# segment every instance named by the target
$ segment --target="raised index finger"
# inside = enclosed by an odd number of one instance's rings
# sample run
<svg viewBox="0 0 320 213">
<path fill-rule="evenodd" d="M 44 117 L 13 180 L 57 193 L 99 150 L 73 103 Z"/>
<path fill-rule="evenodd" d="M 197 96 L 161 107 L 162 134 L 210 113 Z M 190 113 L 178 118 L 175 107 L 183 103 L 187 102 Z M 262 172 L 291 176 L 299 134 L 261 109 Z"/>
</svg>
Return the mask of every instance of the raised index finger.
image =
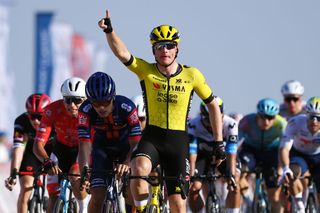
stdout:
<svg viewBox="0 0 320 213">
<path fill-rule="evenodd" d="M 110 18 L 110 13 L 108 9 L 106 11 L 106 18 Z"/>
</svg>

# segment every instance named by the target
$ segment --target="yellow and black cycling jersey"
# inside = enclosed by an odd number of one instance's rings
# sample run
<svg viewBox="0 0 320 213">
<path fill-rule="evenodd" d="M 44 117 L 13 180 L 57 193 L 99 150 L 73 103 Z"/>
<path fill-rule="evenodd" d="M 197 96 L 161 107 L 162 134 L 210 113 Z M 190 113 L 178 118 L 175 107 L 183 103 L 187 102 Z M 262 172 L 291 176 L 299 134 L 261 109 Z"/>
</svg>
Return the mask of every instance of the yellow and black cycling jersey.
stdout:
<svg viewBox="0 0 320 213">
<path fill-rule="evenodd" d="M 186 131 L 187 119 L 194 90 L 205 103 L 209 103 L 213 98 L 212 90 L 210 88 L 207 84 L 203 75 L 197 68 L 179 64 L 178 70 L 175 74 L 168 77 L 159 71 L 155 63 L 149 63 L 139 58 L 132 56 L 130 60 L 125 65 L 133 72 L 138 75 L 140 82 L 146 106 L 147 120 L 147 125 L 153 125 L 165 129 Z"/>
</svg>

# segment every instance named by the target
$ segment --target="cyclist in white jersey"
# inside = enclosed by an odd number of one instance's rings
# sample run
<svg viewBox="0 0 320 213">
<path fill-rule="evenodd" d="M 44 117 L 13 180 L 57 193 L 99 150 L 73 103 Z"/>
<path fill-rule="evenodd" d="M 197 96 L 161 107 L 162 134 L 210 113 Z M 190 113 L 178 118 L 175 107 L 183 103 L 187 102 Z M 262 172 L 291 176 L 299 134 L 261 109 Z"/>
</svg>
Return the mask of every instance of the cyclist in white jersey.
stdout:
<svg viewBox="0 0 320 213">
<path fill-rule="evenodd" d="M 285 82 L 283 86 L 281 88 L 281 92 L 283 96 L 283 101 L 284 101 L 280 106 L 280 115 L 288 120 L 290 118 L 299 114 L 304 113 L 305 113 L 305 103 L 302 98 L 302 97 L 304 93 L 304 88 L 302 84 L 298 81 L 294 80 L 290 80 L 286 82 Z"/>
<path fill-rule="evenodd" d="M 289 187 L 290 193 L 294 195 L 300 211 L 298 212 L 304 212 L 304 204 L 306 200 L 308 181 L 306 178 L 301 180 L 297 177 L 304 176 L 308 176 L 312 175 L 316 185 L 317 191 L 320 192 L 320 119 L 320 97 L 312 97 L 307 101 L 306 108 L 307 113 L 295 116 L 290 119 L 281 142 L 280 149 L 280 157 L 283 167 L 283 174 L 282 179 L 289 183 Z"/>
<path fill-rule="evenodd" d="M 237 213 L 240 209 L 240 192 L 239 187 L 237 187 L 240 175 L 240 168 L 236 168 L 236 158 L 238 135 L 238 124 L 233 118 L 223 114 L 223 102 L 221 98 L 217 97 L 214 99 L 217 100 L 220 108 L 221 113 L 223 116 L 223 138 L 226 143 L 226 148 L 227 160 L 222 163 L 218 168 L 219 172 L 227 176 L 226 180 L 228 183 L 228 188 L 227 197 L 221 198 L 221 199 L 226 201 L 227 213 Z M 205 104 L 201 103 L 200 108 L 200 114 L 195 118 L 190 120 L 188 124 L 188 133 L 192 142 L 190 145 L 190 160 L 191 176 L 196 173 L 200 175 L 205 174 L 206 169 L 208 169 L 212 156 L 212 143 L 215 142 L 210 126 L 209 114 Z M 198 212 L 204 207 L 204 203 L 199 194 L 201 189 L 205 189 L 206 187 L 203 188 L 202 182 L 197 180 L 192 183 L 189 194 L 189 206 L 193 212 Z"/>
</svg>

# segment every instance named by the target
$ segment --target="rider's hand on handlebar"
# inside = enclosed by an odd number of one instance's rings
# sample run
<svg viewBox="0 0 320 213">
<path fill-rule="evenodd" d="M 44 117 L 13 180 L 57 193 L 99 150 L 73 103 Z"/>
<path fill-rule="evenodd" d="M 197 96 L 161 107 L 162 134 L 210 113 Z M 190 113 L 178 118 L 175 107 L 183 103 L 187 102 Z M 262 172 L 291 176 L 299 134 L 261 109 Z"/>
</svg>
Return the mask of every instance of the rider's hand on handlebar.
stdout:
<svg viewBox="0 0 320 213">
<path fill-rule="evenodd" d="M 283 169 L 282 175 L 279 181 L 279 185 L 283 184 L 284 182 L 287 183 L 289 182 L 289 178 L 292 179 L 294 178 L 293 173 L 289 166 L 284 166 Z"/>
</svg>

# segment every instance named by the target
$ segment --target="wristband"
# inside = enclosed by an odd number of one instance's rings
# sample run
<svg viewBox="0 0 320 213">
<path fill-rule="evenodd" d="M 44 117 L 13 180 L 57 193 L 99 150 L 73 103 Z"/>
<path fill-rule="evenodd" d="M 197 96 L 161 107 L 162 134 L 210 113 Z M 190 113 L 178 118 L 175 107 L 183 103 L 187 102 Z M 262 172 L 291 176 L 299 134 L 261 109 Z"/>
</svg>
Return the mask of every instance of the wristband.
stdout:
<svg viewBox="0 0 320 213">
<path fill-rule="evenodd" d="M 113 32 L 113 30 L 110 18 L 104 18 L 104 24 L 108 27 L 105 29 L 102 30 L 107 34 Z"/>
<path fill-rule="evenodd" d="M 16 177 L 18 174 L 17 168 L 13 168 L 10 173 L 10 177 L 13 179 L 16 179 Z"/>
</svg>

